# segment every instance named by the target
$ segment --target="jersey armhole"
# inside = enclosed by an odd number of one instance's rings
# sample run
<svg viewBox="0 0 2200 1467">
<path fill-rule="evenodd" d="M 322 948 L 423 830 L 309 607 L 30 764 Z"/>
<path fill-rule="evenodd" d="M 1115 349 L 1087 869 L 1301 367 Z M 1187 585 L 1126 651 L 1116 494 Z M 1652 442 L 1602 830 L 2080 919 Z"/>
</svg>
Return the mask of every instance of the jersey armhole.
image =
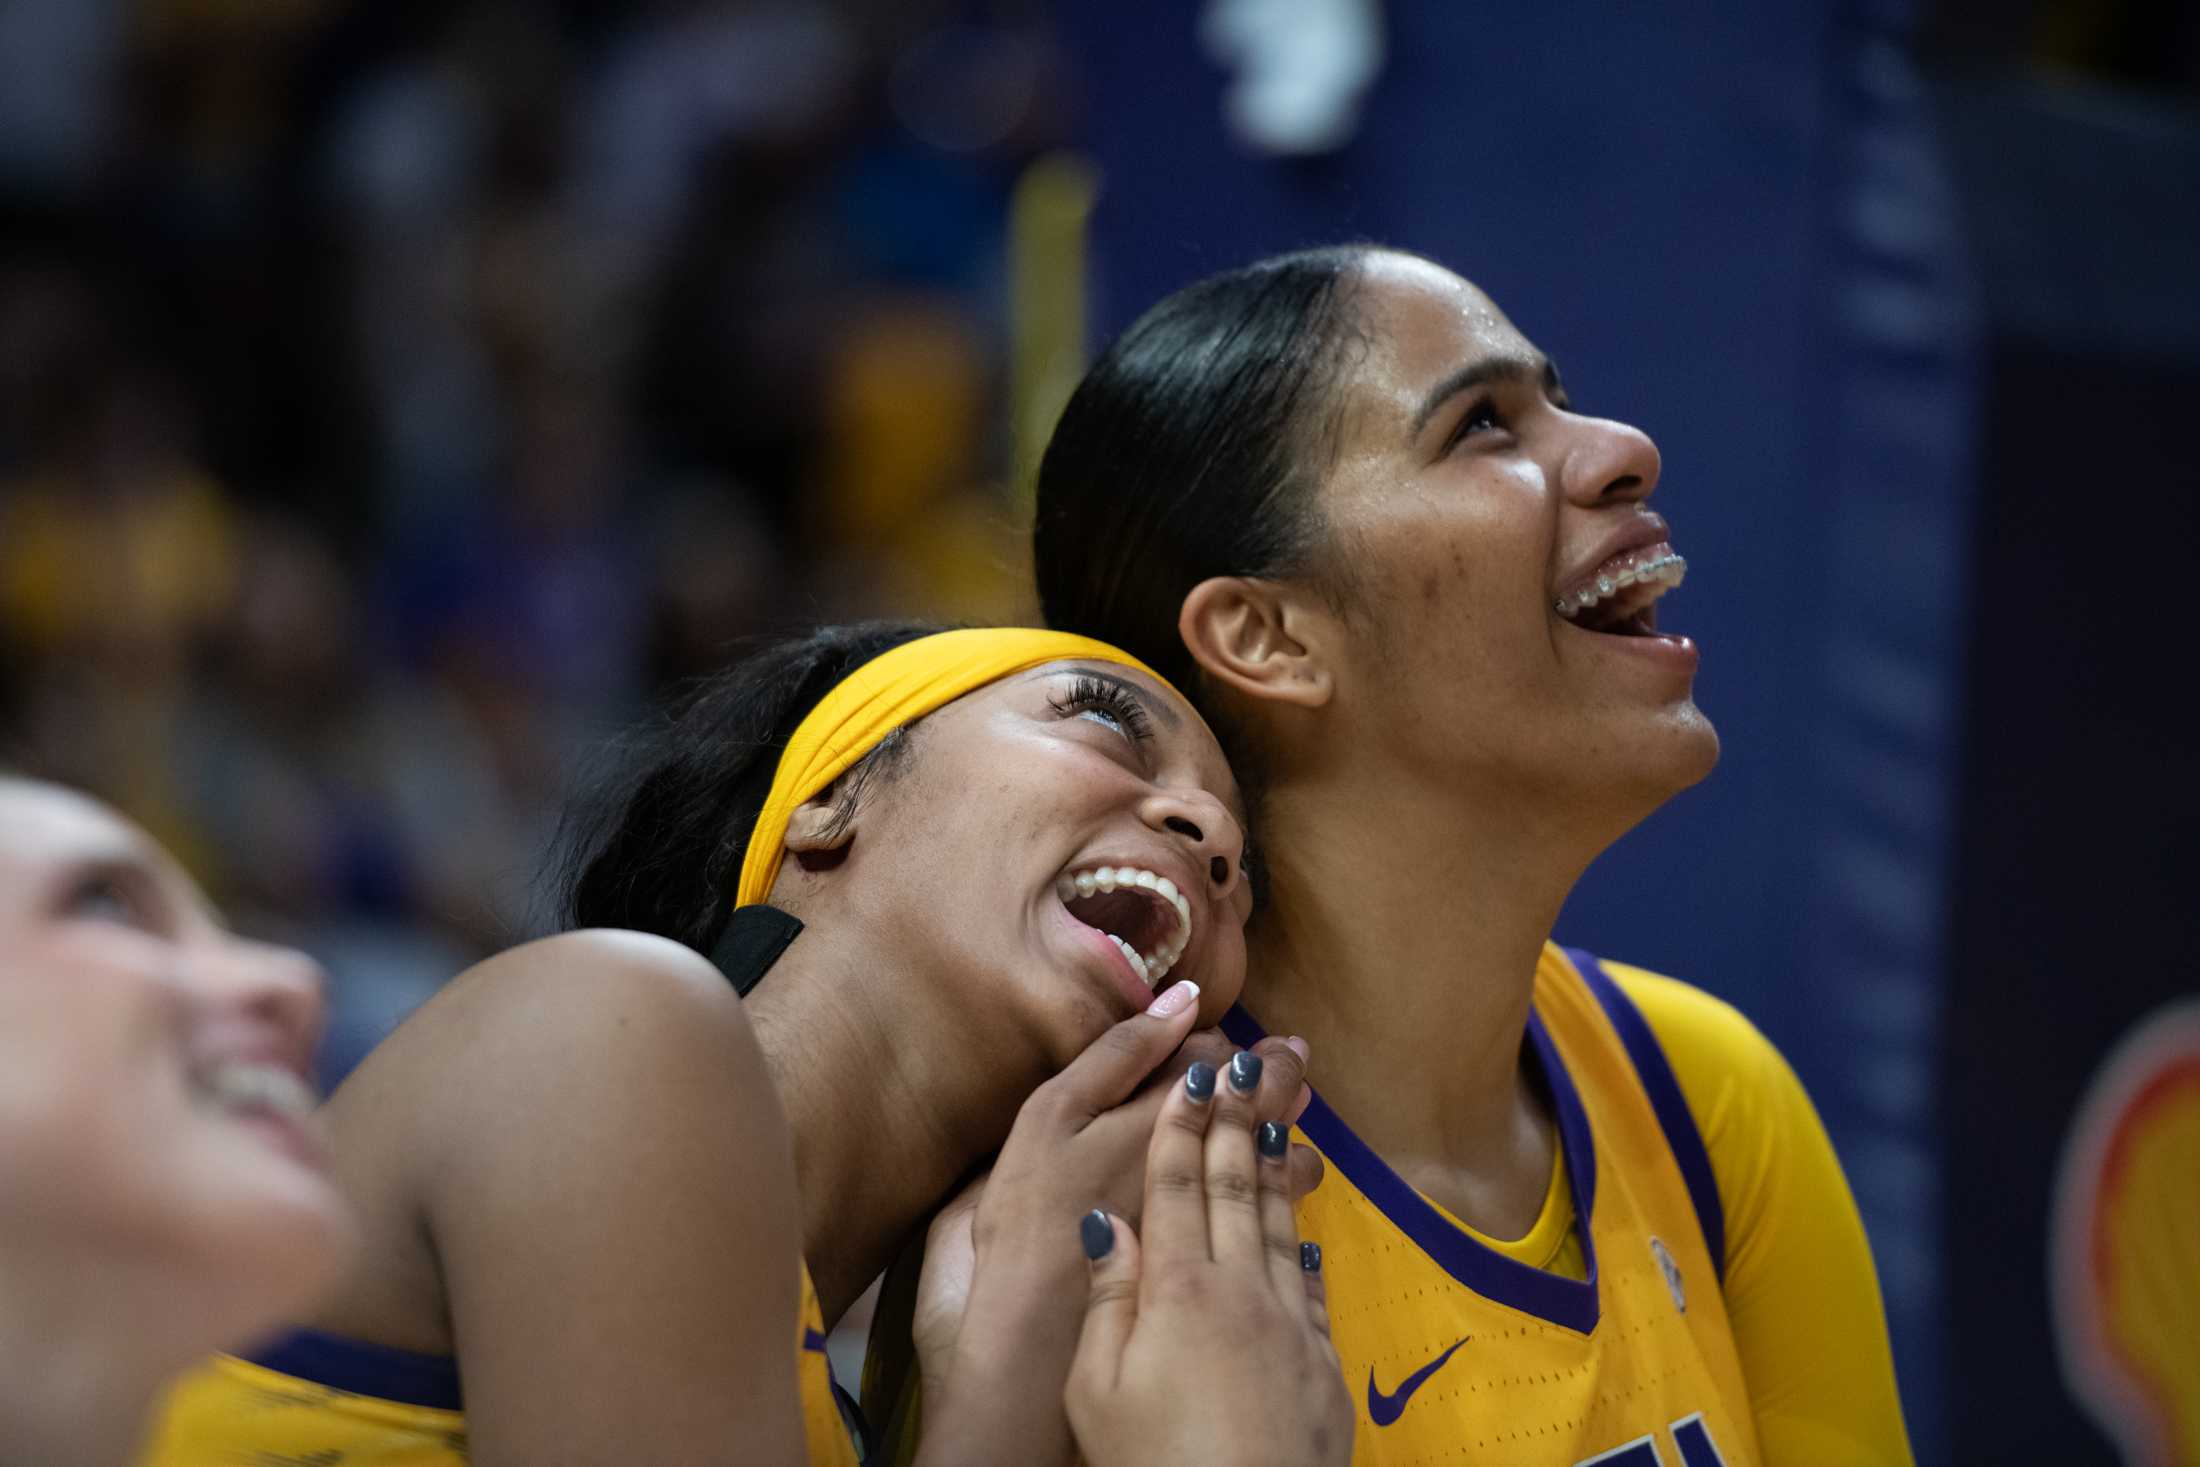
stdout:
<svg viewBox="0 0 2200 1467">
<path fill-rule="evenodd" d="M 456 1413 L 464 1411 L 460 1374 L 453 1357 L 425 1354 L 306 1328 L 297 1328 L 256 1350 L 236 1356 L 245 1362 L 287 1377 L 351 1394 L 424 1409 Z"/>
<path fill-rule="evenodd" d="M 1693 1201 L 1710 1258 L 1723 1286 L 1726 1260 L 1724 1215 L 1706 1145 L 1665 1053 L 1641 1011 L 1604 969 L 1594 954 L 1571 948 L 1565 950 L 1614 1027 L 1638 1075 Z"/>
</svg>

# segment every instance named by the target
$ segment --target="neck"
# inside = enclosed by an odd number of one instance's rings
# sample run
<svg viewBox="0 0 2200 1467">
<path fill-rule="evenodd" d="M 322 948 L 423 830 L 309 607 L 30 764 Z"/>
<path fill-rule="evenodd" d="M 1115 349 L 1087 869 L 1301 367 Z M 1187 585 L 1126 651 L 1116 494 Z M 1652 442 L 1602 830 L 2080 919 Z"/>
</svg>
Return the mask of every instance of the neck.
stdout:
<svg viewBox="0 0 2200 1467">
<path fill-rule="evenodd" d="M 1555 1137 L 1549 1114 L 1520 1063 L 1536 967 L 1560 909 L 1580 874 L 1608 839 L 1554 822 L 1527 802 L 1399 779 L 1394 768 L 1279 784 L 1263 804 L 1264 842 L 1272 881 L 1268 905 L 1249 932 L 1250 1008 L 1270 1032 L 1303 1034 L 1313 1046 L 1314 1079 L 1326 1102 L 1400 1173 L 1481 1226 L 1526 1231 L 1547 1182 Z"/>
<path fill-rule="evenodd" d="M 905 952 L 880 951 L 865 942 L 860 921 L 809 924 L 747 1000 L 761 1047 L 793 1134 L 806 1259 L 828 1329 L 895 1257 L 914 1228 L 920 1226 L 975 1165 L 1003 1142 L 1021 1098 L 1045 1076 L 1036 1070 L 1018 1092 L 1010 1066 L 977 1062 L 967 1041 L 928 1043 L 921 1037 L 968 1030 L 925 1000 L 947 986 L 921 982 Z"/>
<path fill-rule="evenodd" d="M 204 1333 L 181 1337 L 175 1324 L 179 1314 L 156 1303 L 174 1290 L 128 1266 L 81 1257 L 84 1250 L 68 1239 L 56 1246 L 24 1245 L 12 1237 L 0 1246 L 0 1377 L 0 1464 L 50 1464 L 54 1467 L 111 1467 L 131 1459 L 156 1395 L 166 1381 L 207 1351 Z"/>
</svg>

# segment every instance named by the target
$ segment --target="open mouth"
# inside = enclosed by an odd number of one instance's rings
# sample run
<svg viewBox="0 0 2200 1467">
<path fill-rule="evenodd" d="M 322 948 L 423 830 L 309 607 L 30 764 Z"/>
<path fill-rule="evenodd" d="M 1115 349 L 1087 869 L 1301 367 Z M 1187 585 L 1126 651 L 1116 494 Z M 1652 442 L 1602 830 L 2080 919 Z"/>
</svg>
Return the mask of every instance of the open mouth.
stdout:
<svg viewBox="0 0 2200 1467">
<path fill-rule="evenodd" d="M 1107 936 L 1124 956 L 1134 974 L 1150 989 L 1158 989 L 1189 943 L 1192 933 L 1191 906 L 1172 880 L 1141 868 L 1105 866 L 1063 875 L 1057 882 L 1056 892 L 1073 918 Z"/>
<path fill-rule="evenodd" d="M 1555 609 L 1563 619 L 1584 630 L 1607 635 L 1650 637 L 1658 636 L 1655 603 L 1667 592 L 1680 585 L 1687 571 L 1687 562 L 1663 542 L 1615 557 L 1556 598 Z"/>
</svg>

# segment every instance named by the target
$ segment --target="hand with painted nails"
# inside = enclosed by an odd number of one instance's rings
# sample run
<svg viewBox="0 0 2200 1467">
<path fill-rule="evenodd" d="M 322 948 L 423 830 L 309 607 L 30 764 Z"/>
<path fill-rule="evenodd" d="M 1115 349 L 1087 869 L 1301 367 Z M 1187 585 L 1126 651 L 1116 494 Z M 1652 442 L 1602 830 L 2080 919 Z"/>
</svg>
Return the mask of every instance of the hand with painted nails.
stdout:
<svg viewBox="0 0 2200 1467">
<path fill-rule="evenodd" d="M 1221 1071 L 1195 1064 L 1167 1099 L 1154 1126 L 1147 1163 L 1142 1227 L 1099 1209 L 1086 1213 L 1078 1229 L 1092 1272 L 1089 1302 L 1065 1396 L 1079 1451 L 1089 1467 L 1140 1467 L 1162 1461 L 1197 1461 L 1210 1467 L 1328 1466 L 1351 1462 L 1354 1427 L 1352 1405 L 1329 1334 L 1318 1244 L 1299 1240 L 1286 1175 L 1288 1133 L 1280 1123 L 1260 1121 L 1253 1102 L 1264 1066 L 1260 1055 L 1241 1053 Z"/>
<path fill-rule="evenodd" d="M 1146 1012 L 1116 1025 L 1026 1102 L 992 1169 L 939 1213 L 929 1233 L 912 1322 L 926 1401 L 919 1463 L 1069 1462 L 1073 1443 L 1060 1405 L 1082 1314 L 1085 1262 L 1063 1220 L 1098 1202 L 1134 1219 L 1145 1190 L 1143 1172 L 1156 1118 L 1186 1072 L 1213 1075 L 1232 1049 L 1215 1030 L 1191 1034 L 1199 992 L 1190 982 L 1165 987 Z M 1239 1101 L 1249 1114 L 1287 1126 L 1306 1102 L 1304 1041 L 1276 1038 L 1243 1058 L 1236 1071 Z M 1286 1199 L 1310 1191 L 1320 1177 L 1319 1157 L 1298 1146 L 1272 1166 Z"/>
</svg>

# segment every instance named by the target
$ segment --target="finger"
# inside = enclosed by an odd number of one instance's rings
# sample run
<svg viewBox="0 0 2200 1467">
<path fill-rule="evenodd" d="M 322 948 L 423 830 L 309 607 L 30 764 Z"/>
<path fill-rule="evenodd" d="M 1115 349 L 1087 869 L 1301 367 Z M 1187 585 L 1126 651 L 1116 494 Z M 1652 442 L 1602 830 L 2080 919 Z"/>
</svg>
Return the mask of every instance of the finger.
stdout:
<svg viewBox="0 0 2200 1467">
<path fill-rule="evenodd" d="M 1291 1146 L 1286 1165 L 1289 1182 L 1289 1195 L 1294 1204 L 1302 1200 L 1319 1186 L 1326 1173 L 1325 1163 L 1319 1152 L 1309 1145 L 1294 1142 Z"/>
<path fill-rule="evenodd" d="M 1259 1204 L 1260 1187 L 1254 1138 L 1255 1106 L 1265 1068 L 1263 1057 L 1250 1051 L 1240 1051 L 1224 1069 L 1224 1083 L 1218 1088 L 1204 1146 L 1209 1256 L 1217 1262 L 1260 1267 L 1263 1244 Z"/>
<path fill-rule="evenodd" d="M 1209 1258 L 1203 1147 L 1219 1079 L 1214 1068 L 1202 1061 L 1194 1063 L 1164 1100 L 1148 1146 L 1141 1231 L 1143 1254 L 1152 1267 Z"/>
<path fill-rule="evenodd" d="M 1330 1339 L 1330 1322 L 1326 1299 L 1326 1283 L 1322 1268 L 1322 1252 L 1319 1243 L 1308 1241 L 1301 1244 L 1300 1272 L 1308 1311 L 1309 1324 L 1325 1342 Z"/>
<path fill-rule="evenodd" d="M 1301 1252 L 1290 1187 L 1290 1146 L 1288 1130 L 1279 1121 L 1264 1122 L 1257 1133 L 1259 1185 L 1259 1216 L 1266 1267 L 1277 1300 L 1288 1303 L 1301 1288 Z"/>
<path fill-rule="evenodd" d="M 1219 1071 L 1238 1047 L 1218 1028 L 1197 1029 L 1188 1035 L 1179 1047 L 1148 1079 L 1147 1084 L 1163 1091 L 1180 1079 L 1193 1062 L 1204 1061 Z"/>
<path fill-rule="evenodd" d="M 1305 1083 L 1310 1051 L 1306 1041 L 1295 1036 L 1284 1037 L 1270 1036 L 1259 1040 L 1251 1049 L 1263 1060 L 1260 1084 L 1255 1104 L 1257 1121 L 1283 1120 L 1287 1124 L 1296 1119 L 1294 1112 L 1301 1096 L 1311 1096 Z"/>
<path fill-rule="evenodd" d="M 1089 1263 L 1090 1293 L 1071 1372 L 1071 1388 L 1112 1386 L 1136 1320 L 1141 1257 L 1138 1238 L 1128 1224 L 1097 1208 L 1085 1214 L 1079 1224 L 1080 1240 Z"/>
<path fill-rule="evenodd" d="M 1181 1045 L 1197 1018 L 1198 985 L 1186 980 L 1163 989 L 1146 1011 L 1114 1025 L 1033 1096 L 1049 1095 L 1065 1103 L 1086 1121 L 1120 1104 Z"/>
<path fill-rule="evenodd" d="M 958 1228 L 968 1231 L 972 1217 L 983 1198 L 991 1173 L 989 1167 L 980 1171 L 946 1204 L 935 1214 L 927 1230 L 928 1240 L 935 1241 Z"/>
</svg>

